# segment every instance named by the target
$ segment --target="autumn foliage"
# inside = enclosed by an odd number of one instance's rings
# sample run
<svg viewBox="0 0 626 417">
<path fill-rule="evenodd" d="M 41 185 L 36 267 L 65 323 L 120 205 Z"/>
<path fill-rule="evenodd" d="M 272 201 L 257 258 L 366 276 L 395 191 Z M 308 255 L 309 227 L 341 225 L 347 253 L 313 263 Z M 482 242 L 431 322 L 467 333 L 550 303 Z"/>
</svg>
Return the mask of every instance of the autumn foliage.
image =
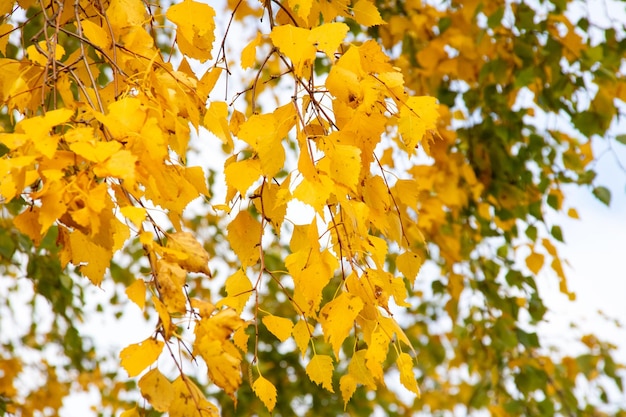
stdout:
<svg viewBox="0 0 626 417">
<path fill-rule="evenodd" d="M 626 96 L 626 83 L 619 69 L 626 46 L 607 28 L 604 44 L 583 35 L 563 13 L 567 1 L 555 2 L 543 16 L 524 4 L 470 1 L 437 8 L 418 1 L 318 0 L 200 2 L 192 0 L 150 3 L 139 0 L 20 1 L 1 4 L 0 47 L 0 197 L 3 203 L 0 236 L 2 281 L 13 293 L 32 287 L 33 301 L 21 307 L 2 295 L 2 308 L 27 325 L 0 347 L 0 409 L 19 416 L 59 411 L 65 396 L 95 388 L 100 395 L 99 413 L 134 416 L 157 412 L 178 416 L 246 415 L 261 404 L 275 415 L 306 414 L 321 406 L 331 414 L 369 415 L 379 406 L 389 415 L 452 410 L 459 406 L 498 415 L 581 415 L 602 403 L 611 405 L 610 389 L 622 389 L 621 366 L 612 360 L 612 347 L 589 335 L 581 340 L 588 352 L 578 357 L 551 354 L 535 332 L 546 310 L 534 280 L 542 273 L 559 280 L 562 291 L 570 296 L 558 247 L 563 232 L 547 220 L 547 211 L 577 213 L 564 202 L 563 183 L 590 186 L 597 197 L 608 203 L 608 190 L 593 181 L 591 138 L 613 140 L 609 128 Z M 88 322 L 86 288 L 111 281 L 116 289 L 102 309 L 113 320 L 128 302 L 138 306 L 151 329 L 113 358 L 123 372 L 105 371 L 111 360 L 80 334 L 80 322 Z M 527 120 L 537 112 L 567 115 L 576 131 L 542 130 Z M 595 95 L 583 110 L 573 105 L 585 74 L 594 74 Z M 605 395 L 573 395 L 581 379 Z M 39 327 L 35 317 L 42 308 L 55 318 L 50 328 Z M 46 383 L 21 385 L 15 382 L 35 373 Z M 436 277 L 419 274 L 423 263 L 436 266 Z M 52 364 L 50 345 L 64 359 Z"/>
</svg>

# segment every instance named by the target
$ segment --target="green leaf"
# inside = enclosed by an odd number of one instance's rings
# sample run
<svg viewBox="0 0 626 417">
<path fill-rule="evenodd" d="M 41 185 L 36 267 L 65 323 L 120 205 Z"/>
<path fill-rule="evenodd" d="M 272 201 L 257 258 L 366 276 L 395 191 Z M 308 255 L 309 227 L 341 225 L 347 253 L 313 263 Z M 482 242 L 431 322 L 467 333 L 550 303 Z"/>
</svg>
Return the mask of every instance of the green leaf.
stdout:
<svg viewBox="0 0 626 417">
<path fill-rule="evenodd" d="M 626 145 L 626 134 L 622 134 L 615 137 L 616 140 L 622 144 Z"/>
<path fill-rule="evenodd" d="M 552 236 L 561 242 L 564 242 L 562 234 L 562 231 L 560 227 L 555 225 L 551 228 L 551 232 Z"/>
<path fill-rule="evenodd" d="M 593 195 L 599 200 L 603 203 L 608 206 L 610 205 L 611 197 L 611 193 L 609 189 L 603 186 L 599 186 L 593 189 Z"/>
<path fill-rule="evenodd" d="M 537 228 L 534 226 L 528 226 L 526 229 L 526 237 L 527 235 L 529 239 L 533 241 L 533 242 L 537 240 Z"/>
</svg>

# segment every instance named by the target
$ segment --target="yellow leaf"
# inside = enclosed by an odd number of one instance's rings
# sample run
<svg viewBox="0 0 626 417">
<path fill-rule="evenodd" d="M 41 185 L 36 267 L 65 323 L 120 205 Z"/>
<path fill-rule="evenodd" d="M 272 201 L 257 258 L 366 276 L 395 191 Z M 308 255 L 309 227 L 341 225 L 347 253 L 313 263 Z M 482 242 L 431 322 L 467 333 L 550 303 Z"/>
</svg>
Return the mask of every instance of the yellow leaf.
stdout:
<svg viewBox="0 0 626 417">
<path fill-rule="evenodd" d="M 112 254 L 110 251 L 95 243 L 87 236 L 75 229 L 70 235 L 69 241 L 71 249 L 71 262 L 75 265 L 80 265 L 80 271 L 89 278 L 94 285 L 100 285 L 104 276 L 105 271 L 109 267 Z"/>
<path fill-rule="evenodd" d="M 302 359 L 305 356 L 310 339 L 313 331 L 313 327 L 304 319 L 300 319 L 295 325 L 292 332 L 296 344 L 302 355 Z"/>
<path fill-rule="evenodd" d="M 544 255 L 534 252 L 532 252 L 526 259 L 526 264 L 530 271 L 534 274 L 537 275 L 542 268 L 544 263 Z"/>
<path fill-rule="evenodd" d="M 403 352 L 398 357 L 396 363 L 398 367 L 400 374 L 400 381 L 404 387 L 419 396 L 420 392 L 415 375 L 413 369 L 413 361 L 410 355 Z"/>
<path fill-rule="evenodd" d="M 419 143 L 427 130 L 436 128 L 436 123 L 438 117 L 436 98 L 425 96 L 420 97 L 411 97 L 400 107 L 400 119 L 398 125 L 399 132 L 403 142 L 409 151 L 415 148 Z"/>
<path fill-rule="evenodd" d="M 310 32 L 311 31 L 288 24 L 274 27 L 270 35 L 272 42 L 284 55 L 292 61 L 296 75 L 301 76 L 305 75 L 316 55 L 316 48 L 308 39 Z"/>
<path fill-rule="evenodd" d="M 383 383 L 383 370 L 382 365 L 386 358 L 389 349 L 390 337 L 379 327 L 373 332 L 365 355 L 366 361 L 366 366 L 374 379 Z"/>
<path fill-rule="evenodd" d="M 319 323 L 321 324 L 325 339 L 328 343 L 329 340 L 337 359 L 339 355 L 339 350 L 344 341 L 349 334 L 354 325 L 355 320 L 364 305 L 361 299 L 348 293 L 344 292 L 333 300 L 324 305 L 319 314 Z"/>
<path fill-rule="evenodd" d="M 94 45 L 106 51 L 108 49 L 112 47 L 112 42 L 109 33 L 101 26 L 89 20 L 82 20 L 81 23 L 83 33 L 86 38 Z"/>
<path fill-rule="evenodd" d="M 330 161 L 329 166 L 328 175 L 335 181 L 353 190 L 355 190 L 359 180 L 361 169 L 361 150 L 355 146 L 345 145 L 335 145 L 330 147 L 326 150 L 326 154 Z"/>
<path fill-rule="evenodd" d="M 206 4 L 190 0 L 184 0 L 182 3 L 176 4 L 170 7 L 166 13 L 166 17 L 177 25 L 177 41 L 180 51 L 189 57 L 197 59 L 203 62 L 212 58 L 212 48 L 215 37 L 214 33 L 215 29 L 215 25 L 214 21 L 215 13 L 214 9 Z"/>
<path fill-rule="evenodd" d="M 222 71 L 222 67 L 214 67 L 205 73 L 202 77 L 198 82 L 197 87 L 197 92 L 198 96 L 202 99 L 206 99 L 214 87 L 218 80 L 220 76 Z"/>
<path fill-rule="evenodd" d="M 132 301 L 142 310 L 144 309 L 145 305 L 146 290 L 146 286 L 144 280 L 140 278 L 136 280 L 129 286 L 127 288 L 125 292 L 131 301 Z"/>
<path fill-rule="evenodd" d="M 233 309 L 227 308 L 208 318 L 203 318 L 197 323 L 195 328 L 196 338 L 194 349 L 205 361 L 207 365 L 209 378 L 236 402 L 235 392 L 242 382 L 241 365 L 242 356 L 240 352 L 230 339 L 233 332 L 245 323 Z"/>
<path fill-rule="evenodd" d="M 357 351 L 353 354 L 348 367 L 348 374 L 353 377 L 356 382 L 363 385 L 372 390 L 376 389 L 376 383 L 370 371 L 366 365 L 366 349 L 362 349 Z"/>
<path fill-rule="evenodd" d="M 219 417 L 220 414 L 216 406 L 207 400 L 202 392 L 192 380 L 184 376 L 180 376 L 173 381 L 172 387 L 174 394 L 174 398 L 169 407 L 169 417 Z"/>
<path fill-rule="evenodd" d="M 54 110 L 48 112 L 43 116 L 38 116 L 25 119 L 17 125 L 16 132 L 20 133 L 22 132 L 26 134 L 32 142 L 36 149 L 48 158 L 53 158 L 56 151 L 60 137 L 56 135 L 49 134 L 53 127 L 68 122 L 75 111 L 65 108 L 62 109 Z"/>
<path fill-rule="evenodd" d="M 224 173 L 226 178 L 226 182 L 229 187 L 232 187 L 236 190 L 243 196 L 245 196 L 248 190 L 259 178 L 262 174 L 260 161 L 257 159 L 245 159 L 247 160 L 233 162 L 226 166 Z"/>
<path fill-rule="evenodd" d="M 306 373 L 312 381 L 331 392 L 334 392 L 332 385 L 333 362 L 331 357 L 327 355 L 318 355 L 313 356 L 306 368 Z"/>
<path fill-rule="evenodd" d="M 310 13 L 313 1 L 311 0 L 288 0 L 289 7 L 301 18 L 307 22 Z"/>
<path fill-rule="evenodd" d="M 120 417 L 140 417 L 137 407 L 132 407 L 134 408 L 126 410 L 120 414 Z"/>
<path fill-rule="evenodd" d="M 256 62 L 256 49 L 259 45 L 262 39 L 262 36 L 260 32 L 258 32 L 256 37 L 242 50 L 241 57 L 241 68 L 246 69 L 253 67 Z"/>
<path fill-rule="evenodd" d="M 203 122 L 204 127 L 217 136 L 225 144 L 232 148 L 233 144 L 232 138 L 227 120 L 228 112 L 228 105 L 224 102 L 216 101 L 211 103 L 204 117 Z"/>
<path fill-rule="evenodd" d="M 129 206 L 125 206 L 120 209 L 121 214 L 130 220 L 136 227 L 140 228 L 142 224 L 146 217 L 146 209 L 143 207 Z"/>
<path fill-rule="evenodd" d="M 209 197 L 209 191 L 207 187 L 206 178 L 203 169 L 199 166 L 194 166 L 190 167 L 184 167 L 183 175 L 186 180 L 192 185 L 199 194 Z"/>
<path fill-rule="evenodd" d="M 135 164 L 138 160 L 137 156 L 133 155 L 130 151 L 123 149 L 112 155 L 105 161 L 95 166 L 93 172 L 100 177 L 112 177 L 122 179 L 129 188 L 134 187 L 136 180 L 136 175 Z"/>
<path fill-rule="evenodd" d="M 242 327 L 237 328 L 233 334 L 233 341 L 235 345 L 243 352 L 248 352 L 248 341 L 249 337 L 245 330 L 248 326 L 247 323 L 240 326 Z"/>
<path fill-rule="evenodd" d="M 335 64 L 331 69 L 325 83 L 330 93 L 342 102 L 353 108 L 357 107 L 363 99 L 363 90 L 360 78 L 356 68 L 346 68 Z M 344 54 L 343 60 L 346 56 Z"/>
<path fill-rule="evenodd" d="M 162 412 L 167 412 L 174 398 L 174 390 L 170 381 L 156 368 L 146 373 L 140 380 L 138 384 L 142 395 L 152 406 L 156 410 Z"/>
<path fill-rule="evenodd" d="M 345 411 L 347 404 L 356 390 L 357 386 L 357 382 L 353 376 L 349 374 L 346 374 L 341 377 L 339 382 L 343 400 L 344 400 L 344 411 Z"/>
<path fill-rule="evenodd" d="M 138 375 L 145 369 L 156 361 L 161 353 L 164 345 L 164 342 L 149 338 L 137 344 L 132 344 L 123 349 L 120 353 L 121 365 L 128 373 L 129 377 L 133 377 Z"/>
<path fill-rule="evenodd" d="M 379 78 L 388 82 L 385 82 L 386 87 L 392 89 L 400 87 L 400 92 L 402 92 L 404 87 L 401 74 L 398 74 L 394 68 L 389 62 L 390 58 L 382 49 L 379 43 L 373 40 L 368 40 L 358 48 L 361 66 L 366 73 L 375 73 L 379 74 Z M 394 85 L 390 85 L 391 81 L 399 76 L 399 77 Z M 395 73 L 399 75 L 393 76 L 389 73 Z"/>
<path fill-rule="evenodd" d="M 183 290 L 187 275 L 186 271 L 179 266 L 161 259 L 158 262 L 156 278 L 157 276 L 158 290 L 161 300 L 167 308 L 167 312 L 171 314 L 177 313 L 184 314 L 186 311 L 187 300 Z"/>
<path fill-rule="evenodd" d="M 31 207 L 21 213 L 13 219 L 13 223 L 17 229 L 28 236 L 38 245 L 42 237 L 43 237 L 40 224 L 38 219 L 40 214 L 40 207 Z"/>
<path fill-rule="evenodd" d="M 155 296 L 154 295 L 151 299 L 154 305 L 157 312 L 165 333 L 165 337 L 168 339 L 170 338 L 173 332 L 173 328 L 170 315 L 168 312 L 167 308 L 164 303 Z"/>
<path fill-rule="evenodd" d="M 282 138 L 285 136 L 295 120 L 296 115 L 293 105 L 288 105 L 277 109 L 276 114 L 270 114 L 254 115 L 242 124 L 238 133 L 238 137 L 248 143 L 258 154 L 261 171 L 266 177 L 273 177 L 283 167 L 285 159 L 285 153 L 282 144 Z"/>
<path fill-rule="evenodd" d="M 193 235 L 188 232 L 176 232 L 178 233 L 168 234 L 167 248 L 172 249 L 171 255 L 166 252 L 164 259 L 175 262 L 188 272 L 193 272 L 204 273 L 211 278 L 211 273 L 208 267 L 209 258 L 209 254 Z"/>
<path fill-rule="evenodd" d="M 576 219 L 580 219 L 579 215 L 576 209 L 574 208 L 569 208 L 567 214 L 570 218 Z"/>
<path fill-rule="evenodd" d="M 261 400 L 269 411 L 272 412 L 274 408 L 276 403 L 277 391 L 274 385 L 268 380 L 261 376 L 254 382 L 252 388 L 257 397 Z"/>
<path fill-rule="evenodd" d="M 140 132 L 143 127 L 146 123 L 146 114 L 145 109 L 139 99 L 132 97 L 124 97 L 108 105 L 109 112 L 106 116 L 96 112 L 94 116 L 105 125 L 114 138 L 125 138 L 131 133 L 136 132 Z"/>
<path fill-rule="evenodd" d="M 13 26 L 9 23 L 4 23 L 0 25 L 0 53 L 6 57 L 6 47 L 8 43 L 9 39 L 9 34 L 14 30 Z M 12 7 L 12 2 L 8 2 L 3 6 L 7 6 L 10 10 Z M 0 10 L 0 15 L 4 15 L 4 13 Z"/>
<path fill-rule="evenodd" d="M 280 186 L 273 182 L 267 182 L 259 186 L 255 192 L 256 195 L 262 196 L 253 200 L 254 205 L 267 221 L 271 222 L 275 230 L 279 231 L 285 217 L 287 209 L 287 203 L 291 198 L 291 194 L 289 190 L 290 182 L 290 177 L 287 177 Z"/>
<path fill-rule="evenodd" d="M 369 235 L 371 236 L 367 236 L 366 244 L 364 245 L 370 253 L 373 260 L 375 264 L 379 270 L 385 270 L 385 264 L 386 258 L 388 251 L 387 242 L 383 239 L 379 237 Z"/>
<path fill-rule="evenodd" d="M 195 309 L 201 318 L 206 318 L 210 317 L 215 310 L 216 306 L 209 302 L 201 299 L 194 298 L 190 300 L 191 307 Z"/>
<path fill-rule="evenodd" d="M 246 211 L 241 211 L 231 222 L 227 228 L 228 233 L 227 238 L 231 246 L 238 258 L 243 268 L 256 264 L 260 257 L 259 247 L 261 240 L 261 232 L 262 234 L 261 224 Z"/>
<path fill-rule="evenodd" d="M 268 330 L 282 342 L 286 341 L 291 335 L 294 326 L 292 321 L 288 319 L 272 315 L 267 316 L 263 317 L 262 321 Z"/>
<path fill-rule="evenodd" d="M 26 50 L 29 57 L 32 61 L 44 66 L 48 64 L 49 57 L 45 55 L 42 55 L 39 51 L 34 45 L 30 45 Z M 65 54 L 65 49 L 60 45 L 56 43 L 55 50 L 53 60 L 60 61 Z M 39 47 L 49 56 L 48 44 L 45 40 L 38 43 Z"/>
<path fill-rule="evenodd" d="M 382 18 L 377 8 L 374 3 L 368 0 L 358 0 L 354 5 L 352 9 L 355 21 L 360 24 L 366 26 L 372 26 L 384 24 L 386 23 Z"/>
<path fill-rule="evenodd" d="M 237 313 L 241 314 L 252 293 L 253 289 L 251 282 L 244 272 L 240 268 L 225 281 L 225 286 L 227 297 L 221 300 L 217 304 L 218 309 L 224 305 L 231 307 L 237 311 Z"/>
<path fill-rule="evenodd" d="M 337 259 L 327 250 L 322 252 L 302 250 L 291 254 L 285 260 L 285 264 L 293 278 L 295 286 L 294 293 L 294 301 L 302 307 L 307 316 L 312 317 L 318 309 L 322 298 L 322 292 L 324 288 L 330 280 L 337 265 Z"/>
<path fill-rule="evenodd" d="M 114 33 L 118 34 L 125 29 L 138 27 L 142 27 L 146 19 L 146 12 L 144 4 L 141 0 L 111 0 L 108 8 L 106 14 Z"/>
<path fill-rule="evenodd" d="M 42 205 L 39 214 L 38 222 L 41 226 L 41 233 L 44 234 L 54 222 L 55 222 L 68 210 L 65 197 L 65 187 L 64 183 L 60 181 L 56 182 L 51 181 L 49 186 L 41 196 L 41 201 Z"/>
<path fill-rule="evenodd" d="M 345 38 L 349 28 L 347 24 L 338 22 L 332 22 L 323 24 L 312 29 L 308 37 L 308 41 L 312 44 L 317 47 L 317 49 L 323 52 L 330 58 L 334 58 L 334 54 L 337 50 Z"/>
<path fill-rule="evenodd" d="M 406 251 L 399 255 L 396 259 L 396 264 L 400 272 L 413 284 L 421 267 L 423 261 L 421 257 L 417 254 L 410 251 Z"/>
</svg>

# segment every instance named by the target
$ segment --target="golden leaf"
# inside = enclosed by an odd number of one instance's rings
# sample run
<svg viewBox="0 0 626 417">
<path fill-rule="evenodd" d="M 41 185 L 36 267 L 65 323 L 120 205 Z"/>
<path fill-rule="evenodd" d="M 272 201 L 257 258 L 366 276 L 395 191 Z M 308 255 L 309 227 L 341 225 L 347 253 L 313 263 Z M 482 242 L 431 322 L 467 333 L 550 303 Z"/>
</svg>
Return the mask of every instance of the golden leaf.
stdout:
<svg viewBox="0 0 626 417">
<path fill-rule="evenodd" d="M 177 42 L 181 52 L 189 57 L 197 59 L 203 62 L 212 58 L 212 48 L 215 37 L 214 33 L 215 29 L 215 25 L 214 21 L 215 13 L 214 9 L 206 4 L 190 0 L 184 0 L 183 2 L 171 6 L 166 13 L 166 17 L 177 25 Z"/>
<path fill-rule="evenodd" d="M 170 405 L 174 399 L 174 390 L 170 381 L 156 368 L 146 373 L 139 381 L 138 384 L 142 395 L 152 406 L 156 411 L 167 412 L 169 409 Z"/>
<path fill-rule="evenodd" d="M 169 417 L 219 417 L 220 414 L 216 406 L 208 401 L 202 392 L 192 380 L 184 376 L 180 376 L 172 382 L 172 388 L 174 393 L 174 397 L 169 408 Z"/>
<path fill-rule="evenodd" d="M 406 147 L 411 152 L 419 143 L 428 129 L 436 129 L 436 123 L 438 118 L 437 103 L 435 97 L 422 96 L 424 97 L 411 97 L 401 106 L 398 125 L 399 132 Z"/>
<path fill-rule="evenodd" d="M 245 159 L 247 160 L 232 162 L 227 165 L 224 172 L 226 178 L 226 182 L 228 186 L 233 188 L 243 196 L 245 196 L 248 190 L 259 178 L 262 174 L 260 161 L 257 159 Z"/>
<path fill-rule="evenodd" d="M 256 63 L 256 49 L 259 45 L 262 39 L 262 35 L 259 31 L 255 38 L 242 50 L 241 57 L 241 68 L 246 69 L 253 67 Z"/>
<path fill-rule="evenodd" d="M 326 342 L 330 341 L 332 347 L 337 359 L 339 356 L 339 349 L 353 327 L 356 318 L 364 305 L 361 299 L 353 295 L 344 292 L 333 300 L 324 305 L 319 314 L 319 319 L 324 335 Z"/>
<path fill-rule="evenodd" d="M 531 252 L 531 253 L 526 259 L 526 264 L 530 271 L 535 275 L 539 273 L 543 266 L 545 257 L 541 254 L 535 252 Z"/>
<path fill-rule="evenodd" d="M 143 222 L 146 218 L 146 210 L 144 207 L 126 206 L 120 209 L 121 214 L 132 222 L 136 227 L 140 228 Z"/>
<path fill-rule="evenodd" d="M 421 257 L 417 254 L 410 251 L 406 251 L 397 256 L 396 260 L 396 264 L 399 271 L 413 284 L 421 267 L 423 261 Z"/>
<path fill-rule="evenodd" d="M 123 411 L 120 415 L 120 417 L 140 417 L 137 407 L 133 407 L 133 408 Z"/>
<path fill-rule="evenodd" d="M 256 264 L 260 257 L 259 247 L 261 240 L 261 233 L 262 231 L 260 223 L 255 219 L 246 211 L 240 211 L 227 227 L 228 233 L 227 237 L 233 250 L 237 255 L 243 269 L 244 268 Z"/>
<path fill-rule="evenodd" d="M 49 60 L 48 56 L 41 54 L 38 50 L 34 45 L 30 45 L 30 46 L 26 48 L 26 52 L 30 60 L 40 65 L 45 66 L 47 65 Z M 56 43 L 54 57 L 50 58 L 57 61 L 61 60 L 65 53 L 65 49 L 60 45 Z M 44 51 L 49 54 L 48 47 L 48 42 L 44 40 L 38 43 L 39 47 Z"/>
<path fill-rule="evenodd" d="M 274 385 L 268 380 L 261 375 L 253 384 L 252 388 L 257 397 L 261 400 L 269 411 L 272 412 L 274 408 L 276 403 L 277 391 Z"/>
<path fill-rule="evenodd" d="M 372 26 L 384 24 L 386 23 L 382 18 L 375 4 L 368 0 L 358 0 L 352 8 L 352 11 L 354 16 L 354 20 L 358 23 L 365 26 Z"/>
<path fill-rule="evenodd" d="M 329 159 L 329 166 L 326 170 L 331 178 L 338 183 L 344 185 L 353 191 L 355 190 L 359 180 L 361 169 L 361 150 L 355 146 L 345 145 L 335 145 L 330 147 L 326 150 L 326 154 Z"/>
<path fill-rule="evenodd" d="M 108 49 L 112 47 L 112 42 L 109 34 L 104 28 L 89 20 L 82 20 L 81 23 L 82 30 L 84 35 L 93 45 L 106 51 Z"/>
<path fill-rule="evenodd" d="M 270 35 L 270 38 L 275 46 L 293 62 L 296 75 L 303 76 L 310 67 L 318 49 L 323 52 L 331 58 L 345 37 L 349 28 L 345 23 L 332 22 L 320 25 L 311 30 L 297 27 L 290 24 L 274 27 Z"/>
<path fill-rule="evenodd" d="M 398 357 L 396 361 L 400 374 L 400 381 L 404 387 L 414 393 L 418 396 L 420 396 L 420 392 L 415 375 L 413 369 L 413 360 L 409 354 L 402 352 Z"/>
<path fill-rule="evenodd" d="M 228 105 L 224 102 L 216 101 L 211 103 L 204 117 L 203 122 L 204 127 L 220 139 L 224 144 L 228 145 L 229 149 L 232 149 L 233 145 L 232 135 L 231 135 L 227 119 L 228 113 Z"/>
<path fill-rule="evenodd" d="M 6 48 L 8 44 L 9 38 L 9 34 L 13 31 L 14 27 L 9 23 L 4 23 L 0 25 L 0 53 L 4 56 L 6 56 Z M 4 15 L 11 11 L 12 7 L 12 2 L 8 2 L 2 5 L 9 9 L 7 13 L 0 10 L 0 15 Z"/>
<path fill-rule="evenodd" d="M 302 19 L 306 21 L 308 20 L 309 15 L 312 6 L 313 0 L 288 0 L 289 7 Z"/>
<path fill-rule="evenodd" d="M 125 291 L 130 300 L 134 302 L 142 311 L 145 306 L 146 288 L 145 281 L 141 278 L 134 281 Z"/>
<path fill-rule="evenodd" d="M 77 141 L 69 145 L 70 150 L 71 150 L 78 155 L 90 161 L 99 162 L 103 162 L 109 158 L 122 148 L 121 144 L 117 142 L 99 142 L 94 137 L 91 141 L 83 140 Z"/>
<path fill-rule="evenodd" d="M 273 28 L 270 34 L 270 38 L 275 46 L 288 58 L 293 62 L 296 75 L 303 76 L 306 72 L 307 68 L 310 68 L 311 62 L 315 59 L 316 49 L 308 39 L 310 32 L 311 31 L 288 24 L 287 25 L 277 26 Z"/>
<path fill-rule="evenodd" d="M 196 327 L 196 341 L 193 348 L 204 360 L 207 364 L 209 378 L 236 402 L 235 392 L 242 382 L 241 365 L 241 353 L 229 339 L 234 330 L 243 325 L 243 320 L 231 309 L 226 309 L 207 319 L 203 319 Z"/>
<path fill-rule="evenodd" d="M 145 369 L 156 361 L 163 350 L 164 342 L 149 338 L 137 344 L 132 344 L 123 349 L 120 353 L 121 365 L 127 372 L 130 377 L 133 377 L 138 375 Z"/>
<path fill-rule="evenodd" d="M 368 348 L 365 355 L 365 363 L 373 378 L 384 384 L 383 375 L 383 369 L 382 365 L 386 358 L 391 340 L 389 336 L 379 327 L 372 333 L 370 342 L 368 344 Z"/>
<path fill-rule="evenodd" d="M 330 392 L 334 392 L 332 385 L 333 362 L 331 356 L 316 354 L 310 361 L 306 367 L 306 372 L 310 379 Z"/>
<path fill-rule="evenodd" d="M 294 326 L 292 333 L 296 344 L 302 355 L 302 359 L 305 356 L 310 339 L 313 331 L 313 327 L 304 319 L 300 319 Z"/>
<path fill-rule="evenodd" d="M 71 262 L 75 265 L 80 265 L 80 271 L 89 278 L 94 285 L 100 285 L 104 276 L 105 271 L 109 267 L 112 256 L 111 251 L 95 243 L 87 236 L 78 230 L 74 230 L 69 237 L 69 245 L 71 249 Z"/>
<path fill-rule="evenodd" d="M 249 337 L 245 330 L 248 326 L 247 322 L 240 327 L 236 329 L 233 335 L 233 341 L 235 345 L 243 352 L 248 352 L 248 343 Z"/>
<path fill-rule="evenodd" d="M 355 378 L 350 374 L 346 374 L 341 377 L 339 382 L 340 386 L 340 390 L 342 394 L 342 398 L 344 402 L 344 411 L 345 411 L 347 404 L 356 390 L 357 386 L 357 382 Z"/>
<path fill-rule="evenodd" d="M 345 38 L 349 28 L 347 24 L 339 22 L 331 22 L 317 26 L 311 30 L 308 39 L 308 41 L 318 48 L 317 49 L 325 53 L 330 59 L 334 58 L 334 54 L 337 50 Z"/>
<path fill-rule="evenodd" d="M 175 329 L 171 322 L 171 318 L 166 306 L 162 301 L 157 298 L 154 295 L 151 299 L 154 305 L 159 317 L 163 327 L 166 339 L 169 339 L 173 333 Z"/>
<path fill-rule="evenodd" d="M 375 390 L 377 387 L 375 379 L 366 365 L 366 351 L 364 348 L 353 353 L 350 363 L 348 367 L 348 373 L 357 383 L 365 386 L 369 389 Z"/>
<path fill-rule="evenodd" d="M 267 316 L 263 317 L 262 321 L 268 330 L 282 342 L 286 341 L 291 335 L 294 326 L 292 321 L 289 319 L 272 315 Z"/>
<path fill-rule="evenodd" d="M 119 35 L 122 30 L 130 28 L 142 27 L 146 20 L 146 10 L 142 0 L 111 0 L 108 8 L 106 14 L 114 33 Z"/>
<path fill-rule="evenodd" d="M 225 305 L 231 307 L 237 311 L 237 313 L 241 314 L 252 293 L 253 289 L 251 282 L 242 269 L 239 269 L 226 280 L 225 285 L 227 296 L 217 303 L 217 307 L 219 308 Z"/>
<path fill-rule="evenodd" d="M 186 311 L 186 297 L 183 290 L 187 275 L 187 272 L 179 266 L 162 259 L 158 261 L 156 278 L 157 276 L 158 290 L 161 300 L 167 308 L 167 312 L 171 314 L 177 313 L 184 314 Z"/>
<path fill-rule="evenodd" d="M 209 257 L 208 253 L 196 238 L 190 232 L 177 232 L 172 234 L 168 234 L 167 248 L 173 250 L 164 253 L 164 259 L 176 263 L 188 272 L 198 272 L 206 274 L 210 277 L 211 273 L 208 267 Z"/>
</svg>

